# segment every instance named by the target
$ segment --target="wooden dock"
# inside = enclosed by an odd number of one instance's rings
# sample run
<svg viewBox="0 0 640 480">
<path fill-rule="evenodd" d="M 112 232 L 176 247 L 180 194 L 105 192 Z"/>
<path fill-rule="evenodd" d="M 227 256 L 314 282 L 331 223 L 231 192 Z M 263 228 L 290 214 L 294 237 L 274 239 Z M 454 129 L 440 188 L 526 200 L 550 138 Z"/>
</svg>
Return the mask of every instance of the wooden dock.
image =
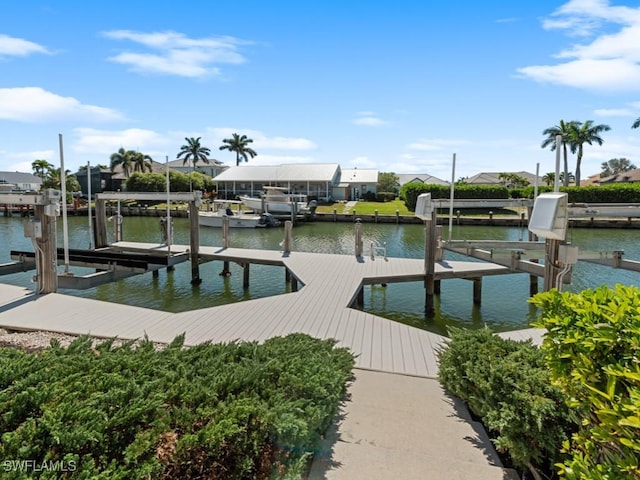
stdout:
<svg viewBox="0 0 640 480">
<path fill-rule="evenodd" d="M 171 313 L 54 293 L 37 296 L 22 288 L 0 284 L 0 327 L 19 330 L 43 330 L 73 334 L 89 334 L 99 337 L 140 338 L 146 335 L 153 341 L 168 342 L 184 332 L 187 346 L 203 342 L 262 341 L 268 338 L 296 332 L 306 333 L 317 338 L 333 338 L 356 354 L 356 366 L 360 368 L 434 378 L 437 374 L 437 348 L 446 341 L 445 337 L 390 320 L 350 307 L 364 284 L 424 280 L 424 260 L 416 259 L 353 256 L 212 247 L 201 247 L 199 254 L 203 261 L 231 261 L 246 265 L 257 263 L 282 266 L 301 284 L 297 291 L 276 296 L 180 313 Z M 515 273 L 506 267 L 486 262 L 449 261 L 436 263 L 435 279 L 460 278 L 475 278 L 487 275 Z M 168 255 L 167 247 L 150 244 L 119 242 L 111 247 L 123 251 L 153 251 L 160 255 Z M 170 254 L 183 254 L 189 247 L 185 245 L 172 245 Z"/>
</svg>

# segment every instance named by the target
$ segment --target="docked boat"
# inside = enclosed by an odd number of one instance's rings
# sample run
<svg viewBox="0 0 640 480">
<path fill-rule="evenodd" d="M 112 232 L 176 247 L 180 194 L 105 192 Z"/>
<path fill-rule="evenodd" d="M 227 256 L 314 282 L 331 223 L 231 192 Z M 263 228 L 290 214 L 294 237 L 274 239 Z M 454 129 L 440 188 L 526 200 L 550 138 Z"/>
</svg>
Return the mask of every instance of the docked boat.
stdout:
<svg viewBox="0 0 640 480">
<path fill-rule="evenodd" d="M 248 208 L 257 212 L 268 212 L 279 215 L 284 214 L 289 215 L 293 213 L 298 214 L 308 213 L 311 209 L 306 195 L 302 194 L 292 194 L 287 192 L 286 189 L 279 187 L 270 187 L 264 187 L 264 193 L 259 197 L 239 196 L 240 201 L 245 204 Z"/>
<path fill-rule="evenodd" d="M 198 211 L 198 217 L 199 225 L 204 226 L 221 228 L 223 225 L 224 218 L 229 219 L 229 228 L 265 228 L 277 226 L 281 223 L 268 212 L 259 213 L 251 212 L 245 212 L 242 208 L 243 202 L 239 201 L 225 200 L 215 200 L 213 203 L 213 211 Z"/>
</svg>

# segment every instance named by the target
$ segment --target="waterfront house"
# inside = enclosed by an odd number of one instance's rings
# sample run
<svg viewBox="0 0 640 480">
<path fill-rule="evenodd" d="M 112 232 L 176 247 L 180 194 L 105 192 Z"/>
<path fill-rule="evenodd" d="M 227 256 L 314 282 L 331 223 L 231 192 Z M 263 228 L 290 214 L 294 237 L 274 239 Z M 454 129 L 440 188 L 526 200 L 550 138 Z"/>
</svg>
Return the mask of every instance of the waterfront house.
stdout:
<svg viewBox="0 0 640 480">
<path fill-rule="evenodd" d="M 208 164 L 201 161 L 196 162 L 193 170 L 209 176 L 213 178 L 217 177 L 221 173 L 229 168 L 229 167 L 222 162 L 218 160 L 210 158 Z M 188 174 L 192 172 L 193 163 L 191 159 L 187 160 L 185 164 L 184 159 L 177 159 L 168 162 L 168 165 L 171 170 L 179 171 L 183 173 Z"/>
<path fill-rule="evenodd" d="M 427 184 L 446 185 L 450 183 L 441 179 L 428 174 L 396 174 L 400 187 L 408 183 L 422 183 Z"/>
<path fill-rule="evenodd" d="M 0 191 L 7 192 L 31 192 L 40 190 L 42 183 L 42 178 L 32 174 L 33 173 L 0 171 Z"/>
<path fill-rule="evenodd" d="M 605 184 L 631 183 L 640 182 L 640 169 L 634 169 L 628 171 L 622 172 L 606 177 L 601 177 L 596 180 L 595 179 L 595 183 L 600 185 Z"/>
<path fill-rule="evenodd" d="M 284 164 L 272 166 L 261 166 L 243 165 L 229 168 L 215 178 L 218 194 L 224 198 L 234 198 L 239 195 L 259 196 L 265 186 L 272 186 L 283 187 L 291 193 L 307 195 L 311 199 L 316 199 L 321 201 L 338 200 L 350 200 L 360 198 L 368 192 L 375 195 L 377 189 L 378 169 L 341 169 L 340 164 L 328 163 L 326 164 Z"/>
<path fill-rule="evenodd" d="M 481 172 L 473 176 L 466 179 L 466 184 L 477 185 L 497 185 L 509 187 L 512 187 L 513 185 L 506 184 L 504 178 L 500 178 L 503 174 L 514 174 L 527 180 L 531 186 L 536 185 L 536 175 L 525 171 L 520 171 L 518 172 Z M 537 176 L 537 185 L 544 185 L 542 177 Z"/>
</svg>

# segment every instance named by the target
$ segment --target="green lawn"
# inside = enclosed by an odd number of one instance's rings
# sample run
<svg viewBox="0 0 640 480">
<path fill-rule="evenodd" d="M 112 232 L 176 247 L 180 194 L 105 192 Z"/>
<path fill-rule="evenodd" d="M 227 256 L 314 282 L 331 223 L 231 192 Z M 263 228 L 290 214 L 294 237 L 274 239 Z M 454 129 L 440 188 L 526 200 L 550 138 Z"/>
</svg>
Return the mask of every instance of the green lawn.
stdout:
<svg viewBox="0 0 640 480">
<path fill-rule="evenodd" d="M 329 205 L 319 205 L 317 209 L 317 213 L 333 213 L 335 209 L 337 214 L 344 213 L 353 213 L 354 209 L 358 213 L 366 215 L 374 215 L 376 210 L 377 210 L 380 215 L 395 215 L 397 210 L 400 215 L 414 215 L 405 206 L 404 201 L 399 200 L 395 200 L 390 202 L 376 202 L 358 201 L 355 207 L 348 209 L 345 207 L 345 203 L 336 203 Z"/>
</svg>

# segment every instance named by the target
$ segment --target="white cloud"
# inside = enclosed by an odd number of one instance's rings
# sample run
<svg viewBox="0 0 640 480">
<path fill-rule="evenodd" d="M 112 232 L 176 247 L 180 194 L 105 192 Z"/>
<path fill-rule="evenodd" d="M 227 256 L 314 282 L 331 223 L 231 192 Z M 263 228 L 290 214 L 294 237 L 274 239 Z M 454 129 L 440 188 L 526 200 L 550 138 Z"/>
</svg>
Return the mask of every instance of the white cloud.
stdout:
<svg viewBox="0 0 640 480">
<path fill-rule="evenodd" d="M 313 163 L 316 161 L 313 157 L 307 156 L 277 155 L 260 155 L 260 154 L 255 157 L 249 159 L 248 165 L 267 166 L 285 164 Z M 225 161 L 225 163 L 235 165 L 235 156 L 232 160 Z M 241 165 L 245 165 L 245 162 L 241 162 Z"/>
<path fill-rule="evenodd" d="M 519 69 L 519 72 L 525 76 L 542 83 L 554 83 L 579 88 L 595 90 L 634 91 L 640 89 L 640 65 L 623 59 L 592 60 L 577 60 L 561 64 L 553 65 L 532 66 Z"/>
<path fill-rule="evenodd" d="M 378 168 L 378 163 L 365 156 L 358 156 L 345 163 L 344 168 L 352 168 L 373 169 Z"/>
<path fill-rule="evenodd" d="M 19 38 L 11 37 L 0 33 L 0 58 L 4 56 L 27 56 L 34 53 L 47 54 L 51 53 L 48 49 L 36 43 Z"/>
<path fill-rule="evenodd" d="M 0 88 L 0 119 L 35 123 L 64 120 L 105 121 L 120 120 L 124 117 L 118 112 L 108 108 L 83 104 L 73 97 L 63 97 L 38 87 L 21 87 L 17 88 Z"/>
<path fill-rule="evenodd" d="M 317 145 L 312 141 L 308 139 L 297 137 L 281 137 L 279 136 L 271 137 L 260 131 L 244 129 L 224 128 L 212 128 L 210 130 L 213 134 L 216 145 L 221 145 L 224 138 L 231 138 L 233 133 L 241 135 L 245 135 L 252 140 L 251 147 L 260 154 L 260 150 L 312 150 L 317 148 Z"/>
<path fill-rule="evenodd" d="M 157 161 L 162 162 L 165 158 L 156 158 L 160 155 L 163 156 L 167 154 L 166 149 L 170 147 L 173 150 L 178 151 L 180 147 L 175 147 L 170 139 L 166 136 L 150 130 L 140 129 L 134 128 L 130 129 L 110 131 L 87 128 L 78 128 L 73 131 L 74 137 L 71 148 L 78 153 L 106 155 L 107 160 L 111 154 L 115 152 L 120 148 L 140 151 L 151 156 Z M 174 155 L 169 153 L 169 158 L 173 159 Z"/>
<path fill-rule="evenodd" d="M 410 150 L 425 151 L 441 151 L 445 149 L 449 150 L 453 147 L 455 147 L 469 144 L 469 142 L 465 140 L 458 140 L 436 139 L 423 139 L 410 144 L 406 147 Z"/>
<path fill-rule="evenodd" d="M 594 114 L 599 116 L 608 117 L 621 117 L 630 116 L 634 114 L 628 109 L 620 108 L 622 109 L 598 109 L 594 110 Z"/>
<path fill-rule="evenodd" d="M 555 56 L 561 62 L 554 64 L 529 66 L 518 69 L 518 73 L 525 77 L 539 82 L 565 85 L 582 89 L 608 91 L 634 91 L 640 89 L 640 7 L 611 6 L 609 0 L 571 0 L 560 7 L 548 18 L 543 21 L 543 28 L 564 30 L 570 35 L 579 35 L 593 39 L 573 45 L 562 50 Z"/>
<path fill-rule="evenodd" d="M 388 122 L 380 118 L 373 112 L 358 112 L 357 117 L 351 121 L 357 125 L 377 127 L 379 126 L 383 126 L 388 124 Z"/>
<path fill-rule="evenodd" d="M 43 159 L 55 165 L 59 165 L 59 153 L 52 150 L 36 150 L 32 151 L 15 153 L 7 152 L 1 152 L 6 161 L 13 162 L 5 169 L 9 171 L 32 172 L 32 162 L 37 159 Z"/>
<path fill-rule="evenodd" d="M 252 43 L 228 36 L 193 39 L 188 37 L 181 33 L 171 31 L 147 33 L 124 30 L 102 32 L 105 37 L 116 40 L 127 40 L 148 48 L 152 52 L 139 52 L 125 51 L 109 58 L 113 62 L 128 65 L 132 71 L 152 73 L 168 74 L 192 78 L 199 78 L 209 76 L 219 76 L 220 70 L 217 64 L 240 64 L 246 61 L 245 57 L 239 53 L 238 47 Z"/>
</svg>

